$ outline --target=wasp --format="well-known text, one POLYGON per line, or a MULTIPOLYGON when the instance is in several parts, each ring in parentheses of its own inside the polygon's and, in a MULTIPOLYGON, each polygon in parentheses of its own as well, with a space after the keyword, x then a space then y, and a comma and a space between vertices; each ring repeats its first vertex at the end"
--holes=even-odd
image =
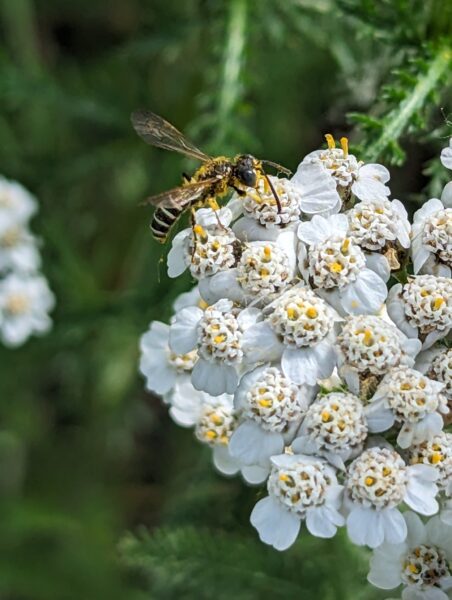
POLYGON ((192 215, 195 208, 208 205, 217 210, 218 206, 216 199, 225 196, 231 187, 241 196, 247 195, 249 188, 254 188, 259 195, 259 184, 263 180, 265 190, 271 190, 279 212, 281 211, 281 204, 273 185, 264 170, 263 163, 268 165, 287 175, 292 175, 289 170, 271 161, 259 160, 248 154, 241 154, 232 159, 223 156, 213 157, 202 152, 177 129, 162 117, 149 111, 136 111, 131 116, 132 125, 140 137, 147 143, 153 146, 180 153, 203 162, 191 177, 184 175, 184 181, 182 185, 151 197, 146 200, 143 204, 151 204, 156 207, 150 227, 154 238, 161 243, 165 243, 172 227, 186 210, 192 209, 192 215))

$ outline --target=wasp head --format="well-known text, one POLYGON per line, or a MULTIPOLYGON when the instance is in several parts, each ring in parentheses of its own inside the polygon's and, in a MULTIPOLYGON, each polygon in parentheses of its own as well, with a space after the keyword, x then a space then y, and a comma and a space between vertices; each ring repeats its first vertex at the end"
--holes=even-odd
POLYGON ((255 188, 257 184, 257 180, 258 178, 256 168, 256 160, 253 156, 249 155, 240 155, 236 158, 235 165, 235 176, 240 183, 245 186, 255 188))

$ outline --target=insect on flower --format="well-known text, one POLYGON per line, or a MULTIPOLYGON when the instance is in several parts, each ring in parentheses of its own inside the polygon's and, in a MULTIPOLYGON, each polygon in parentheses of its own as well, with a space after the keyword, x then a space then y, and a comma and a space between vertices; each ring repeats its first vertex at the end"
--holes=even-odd
POLYGON ((241 154, 231 159, 223 156, 211 157, 200 150, 172 125, 161 117, 149 111, 135 111, 131 117, 132 125, 138 134, 146 143, 161 148, 181 153, 204 162, 191 177, 184 174, 184 183, 180 186, 146 199, 145 204, 153 204, 156 208, 150 227, 155 239, 162 243, 166 242, 171 228, 187 208, 193 210, 197 207, 208 205, 218 211, 217 198, 224 196, 231 187, 240 196, 249 195, 249 188, 254 188, 259 199, 259 185, 262 180, 265 191, 271 191, 280 213, 281 209, 280 200, 274 187, 264 170, 263 164, 267 164, 287 175, 291 174, 290 170, 270 161, 259 160, 248 154, 241 154))

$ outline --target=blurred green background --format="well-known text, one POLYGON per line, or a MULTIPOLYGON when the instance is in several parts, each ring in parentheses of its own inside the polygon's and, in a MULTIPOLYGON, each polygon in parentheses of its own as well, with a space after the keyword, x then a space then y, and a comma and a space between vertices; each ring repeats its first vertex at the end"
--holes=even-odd
POLYGON ((326 132, 350 135, 360 156, 392 162, 392 186, 396 197, 415 203, 438 191, 446 176, 436 159, 450 129, 445 118, 452 109, 450 90, 450 32, 452 5, 448 0, 217 0, 0 0, 1 33, 0 66, 0 173, 20 182, 39 198, 40 210, 31 227, 43 240, 44 271, 57 297, 53 332, 14 351, 0 348, 0 599, 5 600, 102 600, 160 598, 281 598, 370 600, 388 596, 366 585, 367 552, 351 547, 342 534, 330 542, 304 537, 284 555, 262 546, 248 521, 251 508, 262 491, 216 475, 210 464, 209 451, 172 423, 157 399, 145 393, 137 368, 139 337, 152 319, 168 320, 173 298, 192 285, 188 277, 168 281, 162 261, 167 251, 153 241, 148 230, 150 211, 137 205, 146 196, 177 184, 181 171, 194 167, 179 156, 149 148, 132 131, 128 117, 135 108, 151 108, 191 135, 200 146, 216 154, 248 151, 294 168, 305 154, 320 145, 326 132))

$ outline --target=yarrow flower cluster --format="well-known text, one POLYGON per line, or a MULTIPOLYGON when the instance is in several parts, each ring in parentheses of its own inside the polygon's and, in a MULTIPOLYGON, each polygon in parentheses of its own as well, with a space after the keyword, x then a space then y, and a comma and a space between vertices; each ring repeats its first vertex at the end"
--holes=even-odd
POLYGON ((0 339, 5 346, 12 347, 21 346, 32 334, 41 335, 47 332, 51 326, 50 312, 54 305, 54 297, 44 276, 39 272, 41 261, 38 241, 29 229, 29 221, 39 208, 36 199, 20 184, 0 177, 0 339))
MULTIPOLYGON (((402 586, 403 600, 444 600, 452 586, 452 434, 447 430, 452 402, 452 279, 452 209, 446 193, 425 203, 410 220, 402 202, 390 199, 389 172, 380 164, 366 164, 349 152, 346 137, 339 144, 328 134, 327 148, 311 152, 301 161, 293 178, 263 177, 254 188, 243 189, 222 209, 203 208, 196 211, 193 225, 175 236, 168 258, 168 273, 173 278, 188 269, 198 286, 177 298, 169 325, 154 321, 142 337, 140 366, 148 390, 162 396, 176 424, 193 428, 195 437, 212 450, 214 466, 225 475, 240 474, 249 485, 266 485, 267 495, 258 501, 249 517, 261 540, 281 551, 292 546, 304 526, 311 535, 330 539, 344 526, 352 543, 374 549, 368 581, 386 590, 402 586)), ((451 147, 442 152, 443 166, 452 168, 451 147)))

